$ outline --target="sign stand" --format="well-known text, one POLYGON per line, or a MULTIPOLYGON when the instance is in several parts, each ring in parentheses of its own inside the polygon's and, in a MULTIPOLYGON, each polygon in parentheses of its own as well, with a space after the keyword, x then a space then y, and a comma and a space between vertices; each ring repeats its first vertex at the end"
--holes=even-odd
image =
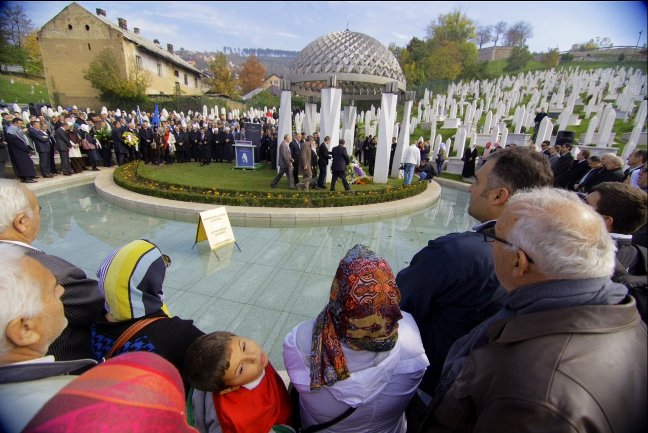
POLYGON ((198 224, 194 243, 192 249, 201 241, 208 240, 210 248, 220 262, 220 258, 214 250, 234 242, 240 253, 241 249, 235 239, 225 207, 219 207, 208 211, 200 212, 198 219, 198 224))

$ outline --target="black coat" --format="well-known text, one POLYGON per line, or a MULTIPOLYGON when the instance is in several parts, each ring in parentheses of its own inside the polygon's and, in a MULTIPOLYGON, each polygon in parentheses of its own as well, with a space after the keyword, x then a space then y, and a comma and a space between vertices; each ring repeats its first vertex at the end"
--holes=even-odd
POLYGON ((56 147, 59 152, 69 152, 69 150, 72 146, 69 136, 67 131, 61 127, 55 131, 55 135, 56 147))
POLYGON ((330 158, 331 160, 331 155, 326 144, 325 143, 321 143, 318 148, 318 165, 321 166, 327 166, 329 161, 330 158))
POLYGON ((345 145, 339 145, 335 147, 331 150, 332 158, 332 164, 331 171, 345 171, 346 167, 349 162, 349 157, 345 145))
POLYGON ((559 157, 553 168, 554 178, 554 186, 566 188, 567 186, 566 179, 566 175, 572 164, 574 160, 573 156, 569 152, 559 157))
POLYGON ((564 180, 565 188, 572 190, 574 185, 579 182, 582 177, 590 170, 587 160, 581 160, 583 161, 574 160, 570 168, 564 176, 563 178, 564 180))
POLYGON ((8 145, 9 154, 14 171, 17 177, 31 178, 36 177, 35 168, 30 156, 32 149, 19 137, 13 134, 7 133, 6 138, 8 145))

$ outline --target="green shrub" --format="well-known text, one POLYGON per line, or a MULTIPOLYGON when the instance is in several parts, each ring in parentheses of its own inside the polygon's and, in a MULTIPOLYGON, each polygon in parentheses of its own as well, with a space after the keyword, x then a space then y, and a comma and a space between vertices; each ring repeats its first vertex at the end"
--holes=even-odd
POLYGON ((271 192, 241 191, 190 186, 152 180, 141 176, 136 171, 137 163, 135 162, 117 168, 114 173, 115 183, 121 187, 137 193, 162 198, 174 200, 235 206, 299 208, 298 207, 316 208, 321 207, 335 207, 361 205, 394 201, 410 197, 421 193, 427 189, 427 182, 417 182, 407 186, 401 186, 397 188, 388 187, 384 190, 378 191, 357 191, 353 193, 348 193, 343 191, 310 193, 306 192, 271 192))

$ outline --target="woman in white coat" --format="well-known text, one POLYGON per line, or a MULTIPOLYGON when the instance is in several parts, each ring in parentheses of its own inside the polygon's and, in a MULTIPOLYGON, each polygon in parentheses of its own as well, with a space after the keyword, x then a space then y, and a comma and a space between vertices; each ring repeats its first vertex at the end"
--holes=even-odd
POLYGON ((299 393, 301 423, 303 428, 328 422, 346 414, 346 417, 320 432, 406 433, 407 424, 404 412, 415 392, 429 363, 425 354, 417 326, 411 315, 399 309, 400 293, 389 265, 386 261, 362 245, 355 245, 341 261, 332 285, 329 302, 316 319, 301 323, 288 334, 284 342, 284 361, 292 384, 299 393))

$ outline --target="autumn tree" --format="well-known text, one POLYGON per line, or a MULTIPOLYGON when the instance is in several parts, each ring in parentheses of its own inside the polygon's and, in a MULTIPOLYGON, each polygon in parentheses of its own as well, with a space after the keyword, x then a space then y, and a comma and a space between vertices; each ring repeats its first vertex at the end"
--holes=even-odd
POLYGON ((519 21, 512 26, 508 29, 505 35, 506 43, 508 46, 521 47, 525 46, 527 39, 533 36, 533 28, 531 24, 527 22, 523 21, 519 21))
POLYGON ((507 23, 503 21, 498 21, 493 28, 493 32, 492 37, 494 41, 494 46, 497 46, 497 44, 501 36, 505 34, 507 27, 507 23))
POLYGON ((490 42, 492 37, 492 27, 490 26, 479 26, 476 32, 475 42, 479 45, 479 49, 481 49, 483 44, 490 42))
POLYGON ((147 101, 146 91, 151 82, 151 77, 148 71, 139 70, 133 65, 129 70, 128 75, 117 66, 118 64, 117 60, 111 51, 107 49, 97 55, 94 60, 90 62, 88 70, 84 72, 83 77, 91 83, 91 86, 99 91, 101 99, 114 105, 131 105, 142 104, 147 101))
POLYGON ((250 55, 246 61, 242 66, 239 76, 239 81, 242 93, 245 94, 262 86, 265 75, 265 67, 260 63, 255 55, 250 55))
POLYGON ((600 37, 596 36, 598 37, 593 38, 586 42, 578 45, 578 50, 582 51, 586 51, 591 50, 602 48, 608 48, 613 46, 611 39, 608 37, 600 37))
POLYGON ((25 54, 26 58, 26 62, 28 71, 35 74, 42 75, 43 69, 42 56, 40 46, 37 35, 37 32, 34 31, 25 37, 23 41, 23 47, 25 54))
POLYGON ((560 54, 557 47, 552 49, 548 49, 547 53, 543 54, 542 58, 542 62, 548 67, 551 68, 557 66, 560 62, 560 54))
POLYGON ((237 87, 237 83, 230 68, 226 57, 224 53, 218 53, 213 60, 209 61, 208 68, 212 74, 213 78, 206 80, 206 84, 211 88, 207 93, 212 93, 224 95, 234 98, 239 97, 236 87, 237 87))

